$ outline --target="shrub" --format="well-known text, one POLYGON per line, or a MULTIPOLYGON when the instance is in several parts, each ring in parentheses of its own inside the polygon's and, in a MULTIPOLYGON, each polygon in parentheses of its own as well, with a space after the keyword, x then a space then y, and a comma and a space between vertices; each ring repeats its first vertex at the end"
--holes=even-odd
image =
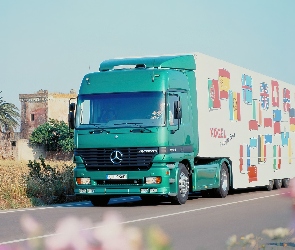
POLYGON ((46 150, 49 151, 59 151, 68 152, 73 151, 74 144, 71 131, 69 131, 68 125, 63 121, 59 121, 52 119, 49 120, 49 121, 37 127, 32 133, 29 140, 32 145, 45 145, 46 150))
POLYGON ((27 165, 29 168, 29 173, 26 178, 27 188, 26 192, 28 197, 32 199, 33 205, 47 204, 67 202, 68 196, 73 194, 74 185, 73 178, 73 166, 64 165, 61 171, 57 168, 46 164, 44 158, 40 157, 40 162, 35 161, 30 161, 27 165))

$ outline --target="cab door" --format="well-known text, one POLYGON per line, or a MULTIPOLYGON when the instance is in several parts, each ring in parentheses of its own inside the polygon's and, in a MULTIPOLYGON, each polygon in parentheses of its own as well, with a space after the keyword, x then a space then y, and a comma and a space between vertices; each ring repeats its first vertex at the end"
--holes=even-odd
POLYGON ((191 122, 191 109, 187 91, 181 92, 168 92, 168 106, 167 117, 168 129, 170 132, 170 146, 178 146, 182 147, 187 146, 192 146, 192 136, 193 130, 191 122), (175 112, 175 105, 177 101, 181 106, 181 119, 176 119, 175 112))

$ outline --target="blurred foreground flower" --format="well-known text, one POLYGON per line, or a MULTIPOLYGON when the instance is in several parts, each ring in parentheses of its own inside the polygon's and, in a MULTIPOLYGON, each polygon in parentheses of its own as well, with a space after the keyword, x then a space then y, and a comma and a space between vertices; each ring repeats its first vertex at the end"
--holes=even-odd
POLYGON ((55 233, 51 235, 44 236, 41 225, 34 219, 27 215, 22 218, 21 225, 24 230, 27 234, 30 240, 26 241, 21 244, 12 246, 8 245, 0 246, 0 250, 50 250, 168 250, 172 249, 170 243, 168 236, 158 227, 154 226, 149 228, 145 234, 138 227, 128 226, 128 227, 124 224, 123 219, 117 212, 107 212, 103 217, 101 222, 94 224, 87 218, 80 219, 75 217, 68 217, 58 222, 55 233))
POLYGON ((232 235, 231 238, 230 236, 226 242, 226 246, 227 244, 228 249, 230 249, 236 245, 238 244, 237 237, 236 235, 232 235))
POLYGON ((152 226, 148 231, 148 238, 147 236, 148 244, 148 249, 151 250, 167 250, 171 249, 170 242, 169 238, 168 237, 164 232, 162 229, 157 226, 152 226))
POLYGON ((227 242, 226 240, 227 249, 235 249, 233 248, 240 249, 246 249, 244 248, 248 246, 252 249, 261 249, 259 248, 258 247, 258 240, 261 240, 261 238, 257 237, 253 234, 252 233, 247 235, 246 235, 239 238, 239 241, 236 235, 234 235, 228 238, 227 242))
POLYGON ((56 235, 52 237, 45 238, 45 243, 46 249, 56 250, 63 249, 71 249, 75 250, 82 249, 88 249, 89 243, 94 242, 93 236, 86 231, 81 231, 81 229, 86 228, 91 228, 92 224, 90 220, 86 219, 87 218, 80 219, 73 217, 68 217, 58 222, 56 230, 56 235))
POLYGON ((250 234, 249 234, 243 237, 241 237, 243 247, 244 246, 248 245, 253 248, 256 246, 257 242, 257 240, 253 233, 252 233, 250 234))
POLYGON ((142 249, 142 235, 140 230, 134 227, 124 227, 122 223, 124 219, 117 213, 111 212, 107 212, 103 217, 103 221, 97 225, 94 231, 94 235, 96 239, 101 243, 101 249, 107 250, 120 249, 128 250, 129 249, 139 250, 142 249))
POLYGON ((287 229, 289 228, 285 228, 279 227, 280 228, 272 229, 266 229, 262 231, 262 234, 266 235, 271 239, 283 239, 293 234, 293 230, 287 229))

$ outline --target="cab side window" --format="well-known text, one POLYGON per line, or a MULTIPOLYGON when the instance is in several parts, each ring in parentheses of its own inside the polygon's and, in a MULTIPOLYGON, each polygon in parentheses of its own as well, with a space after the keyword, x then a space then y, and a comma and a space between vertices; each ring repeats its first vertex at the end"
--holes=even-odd
POLYGON ((189 103, 190 103, 188 94, 187 93, 183 93, 181 96, 182 112, 182 116, 181 123, 184 124, 188 124, 190 121, 191 117, 192 116, 188 114, 191 114, 191 109, 189 103))

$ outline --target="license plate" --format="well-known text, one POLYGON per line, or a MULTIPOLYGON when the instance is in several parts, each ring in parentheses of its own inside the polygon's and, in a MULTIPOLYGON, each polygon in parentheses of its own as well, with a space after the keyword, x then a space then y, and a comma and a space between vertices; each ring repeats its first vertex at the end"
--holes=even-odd
POLYGON ((127 174, 117 174, 115 175, 108 175, 107 174, 106 179, 110 179, 108 180, 113 179, 127 179, 127 174))

